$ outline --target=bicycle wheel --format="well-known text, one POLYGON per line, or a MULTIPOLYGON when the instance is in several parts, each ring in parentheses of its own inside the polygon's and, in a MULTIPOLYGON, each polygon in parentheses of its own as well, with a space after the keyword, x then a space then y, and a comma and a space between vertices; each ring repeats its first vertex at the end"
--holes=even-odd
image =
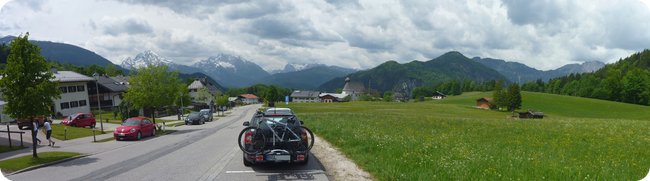
POLYGON ((313 132, 309 129, 301 125, 299 133, 301 138, 301 141, 295 144, 294 145, 294 150, 299 151, 310 151, 313 146, 314 142, 314 137, 313 132))
POLYGON ((266 140, 264 134, 255 127, 247 127, 240 132, 238 139, 238 144, 241 150, 246 153, 249 154, 257 154, 263 151, 266 144, 266 140))

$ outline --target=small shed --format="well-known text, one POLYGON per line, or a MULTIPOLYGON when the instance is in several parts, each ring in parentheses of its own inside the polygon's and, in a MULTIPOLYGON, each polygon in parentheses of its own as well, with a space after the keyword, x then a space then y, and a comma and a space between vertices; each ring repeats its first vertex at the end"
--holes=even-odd
POLYGON ((492 98, 484 97, 476 100, 476 107, 482 109, 491 109, 492 105, 493 104, 491 104, 493 100, 492 98))
POLYGON ((531 110, 524 112, 519 112, 519 118, 526 119, 543 119, 544 115, 544 113, 542 112, 538 112, 530 111, 531 110))
POLYGON ((447 97, 446 95, 438 91, 435 91, 433 94, 432 99, 439 99, 437 100, 443 99, 447 97))

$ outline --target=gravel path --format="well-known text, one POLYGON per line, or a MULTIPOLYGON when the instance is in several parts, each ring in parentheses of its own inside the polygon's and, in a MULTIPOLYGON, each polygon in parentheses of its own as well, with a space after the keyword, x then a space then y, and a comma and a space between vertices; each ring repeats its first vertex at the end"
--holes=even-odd
POLYGON ((334 148, 331 144, 317 136, 315 136, 315 140, 314 147, 311 151, 319 160, 325 168, 326 172, 332 179, 337 180, 343 180, 350 181, 348 180, 358 181, 373 180, 371 175, 360 168, 353 162, 342 154, 341 152, 334 148))

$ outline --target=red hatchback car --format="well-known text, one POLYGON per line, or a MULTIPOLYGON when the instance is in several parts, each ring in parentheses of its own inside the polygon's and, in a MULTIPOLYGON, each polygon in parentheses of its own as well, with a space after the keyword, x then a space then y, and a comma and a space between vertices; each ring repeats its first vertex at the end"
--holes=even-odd
POLYGON ((114 132, 114 138, 117 140, 131 139, 140 140, 144 135, 151 136, 155 136, 155 124, 147 118, 139 117, 132 117, 134 118, 129 118, 123 122, 121 126, 117 127, 114 132))
POLYGON ((88 127, 94 128, 96 124, 96 120, 93 115, 92 113, 78 113, 67 116, 61 123, 61 124, 70 126, 81 127, 90 126, 88 127))

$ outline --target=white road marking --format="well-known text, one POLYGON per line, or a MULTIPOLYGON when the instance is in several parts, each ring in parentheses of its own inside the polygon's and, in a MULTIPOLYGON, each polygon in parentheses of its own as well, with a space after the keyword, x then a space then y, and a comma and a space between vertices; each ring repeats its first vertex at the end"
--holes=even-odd
POLYGON ((240 149, 238 147, 234 147, 231 151, 226 154, 226 156, 222 157, 219 161, 202 176, 199 180, 215 180, 216 178, 221 172, 229 162, 230 159, 234 157, 235 152, 240 149))

